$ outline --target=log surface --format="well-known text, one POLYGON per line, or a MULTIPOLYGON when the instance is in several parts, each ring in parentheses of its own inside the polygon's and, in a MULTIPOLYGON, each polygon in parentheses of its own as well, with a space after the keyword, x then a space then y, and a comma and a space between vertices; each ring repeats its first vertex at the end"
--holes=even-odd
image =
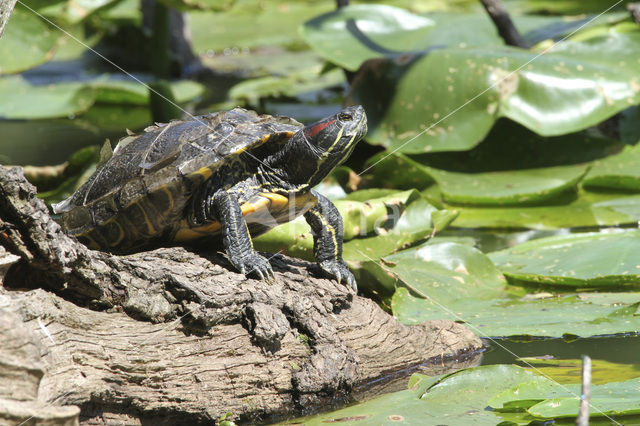
MULTIPOLYGON (((482 347, 481 341, 463 326, 450 321, 432 321, 412 327, 402 325, 367 298, 359 297, 341 284, 318 277, 316 265, 279 255, 270 259, 278 280, 270 284, 235 273, 224 256, 216 252, 195 252, 178 246, 120 257, 90 250, 62 232, 19 168, 7 169, 0 166, 0 240, 7 252, 0 252, 0 261, 12 255, 0 292, 0 337, 15 360, 21 356, 15 350, 28 351, 36 367, 20 387, 6 397, 17 400, 39 388, 37 401, 81 407, 80 418, 86 424, 209 424, 230 412, 235 420, 251 422, 306 413, 321 406, 345 400, 353 388, 415 365, 441 370, 444 363, 461 366, 460 359, 468 364, 482 347), (19 326, 1 328, 7 318, 19 319, 19 326), (18 342, 28 337, 29 345, 18 342)), ((12 380, 0 362, 0 390, 12 380)))

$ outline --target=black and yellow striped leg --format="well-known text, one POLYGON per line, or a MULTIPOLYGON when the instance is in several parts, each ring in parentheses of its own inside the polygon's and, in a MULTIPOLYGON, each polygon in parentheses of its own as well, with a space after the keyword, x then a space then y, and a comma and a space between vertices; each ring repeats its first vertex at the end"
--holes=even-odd
POLYGON ((244 218, 236 194, 231 191, 218 191, 213 195, 211 205, 213 213, 222 226, 223 242, 228 256, 232 264, 241 272, 246 275, 255 273, 262 279, 270 280, 275 278, 270 264, 267 259, 255 252, 245 219, 244 218))
POLYGON ((342 257, 343 229, 343 224, 341 216, 335 206, 324 196, 312 190, 312 194, 318 199, 318 204, 304 215, 313 232, 314 238, 314 254, 319 265, 329 276, 335 279, 339 282, 344 282, 357 292, 357 287, 355 278, 348 268, 342 257))

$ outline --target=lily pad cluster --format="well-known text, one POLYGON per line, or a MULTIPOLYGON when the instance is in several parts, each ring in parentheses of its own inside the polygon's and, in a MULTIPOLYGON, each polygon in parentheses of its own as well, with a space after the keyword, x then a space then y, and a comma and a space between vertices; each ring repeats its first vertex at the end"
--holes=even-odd
MULTIPOLYGON (((140 20, 139 5, 135 2, 126 2, 118 0, 84 1, 64 1, 42 2, 33 0, 18 3, 0 41, 0 119, 20 120, 80 116, 95 104, 146 106, 150 103, 147 85, 151 80, 151 76, 139 73, 133 77, 122 74, 116 65, 108 72, 97 72, 99 55, 91 51, 115 23, 134 23, 140 20)), ((172 82, 171 88, 178 103, 183 104, 198 98, 204 93, 204 87, 196 82, 184 80, 172 82)), ((131 123, 139 126, 144 123, 131 123)))
MULTIPOLYGON (((580 403, 581 385, 561 383, 552 380, 542 373, 511 365, 492 365, 467 369, 448 375, 431 377, 418 374, 412 376, 407 390, 389 394, 343 409, 309 418, 296 420, 307 425, 317 425, 336 422, 347 422, 351 424, 388 424, 459 425, 529 424, 536 422, 571 420, 575 417, 580 403)), ((635 424, 640 410, 640 378, 591 386, 590 420, 596 425, 598 421, 609 422, 613 419, 620 424, 635 424)))

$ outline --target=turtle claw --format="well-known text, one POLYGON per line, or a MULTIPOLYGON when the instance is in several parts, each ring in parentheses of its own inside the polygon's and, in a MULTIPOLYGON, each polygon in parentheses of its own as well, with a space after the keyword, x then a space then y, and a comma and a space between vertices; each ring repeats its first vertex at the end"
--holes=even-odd
POLYGON ((238 270, 245 275, 250 275, 254 273, 263 281, 270 283, 275 282, 275 276, 271 266, 268 260, 262 256, 256 253, 252 253, 252 254, 243 258, 239 261, 234 263, 238 270))
POLYGON ((325 261, 319 262, 319 265, 326 274, 331 278, 335 279, 339 283, 343 283, 352 289, 357 293, 357 284, 355 278, 343 260, 330 259, 325 261))

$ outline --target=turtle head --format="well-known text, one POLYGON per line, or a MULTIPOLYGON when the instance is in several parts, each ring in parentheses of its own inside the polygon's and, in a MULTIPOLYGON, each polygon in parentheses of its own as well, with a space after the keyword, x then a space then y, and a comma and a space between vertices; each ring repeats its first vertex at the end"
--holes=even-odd
POLYGON ((306 183, 310 186, 315 186, 323 179, 337 166, 347 159, 355 146, 367 134, 367 118, 363 107, 358 105, 345 108, 338 113, 301 129, 290 138, 289 145, 290 149, 286 159, 287 165, 288 177, 291 182, 306 183))

